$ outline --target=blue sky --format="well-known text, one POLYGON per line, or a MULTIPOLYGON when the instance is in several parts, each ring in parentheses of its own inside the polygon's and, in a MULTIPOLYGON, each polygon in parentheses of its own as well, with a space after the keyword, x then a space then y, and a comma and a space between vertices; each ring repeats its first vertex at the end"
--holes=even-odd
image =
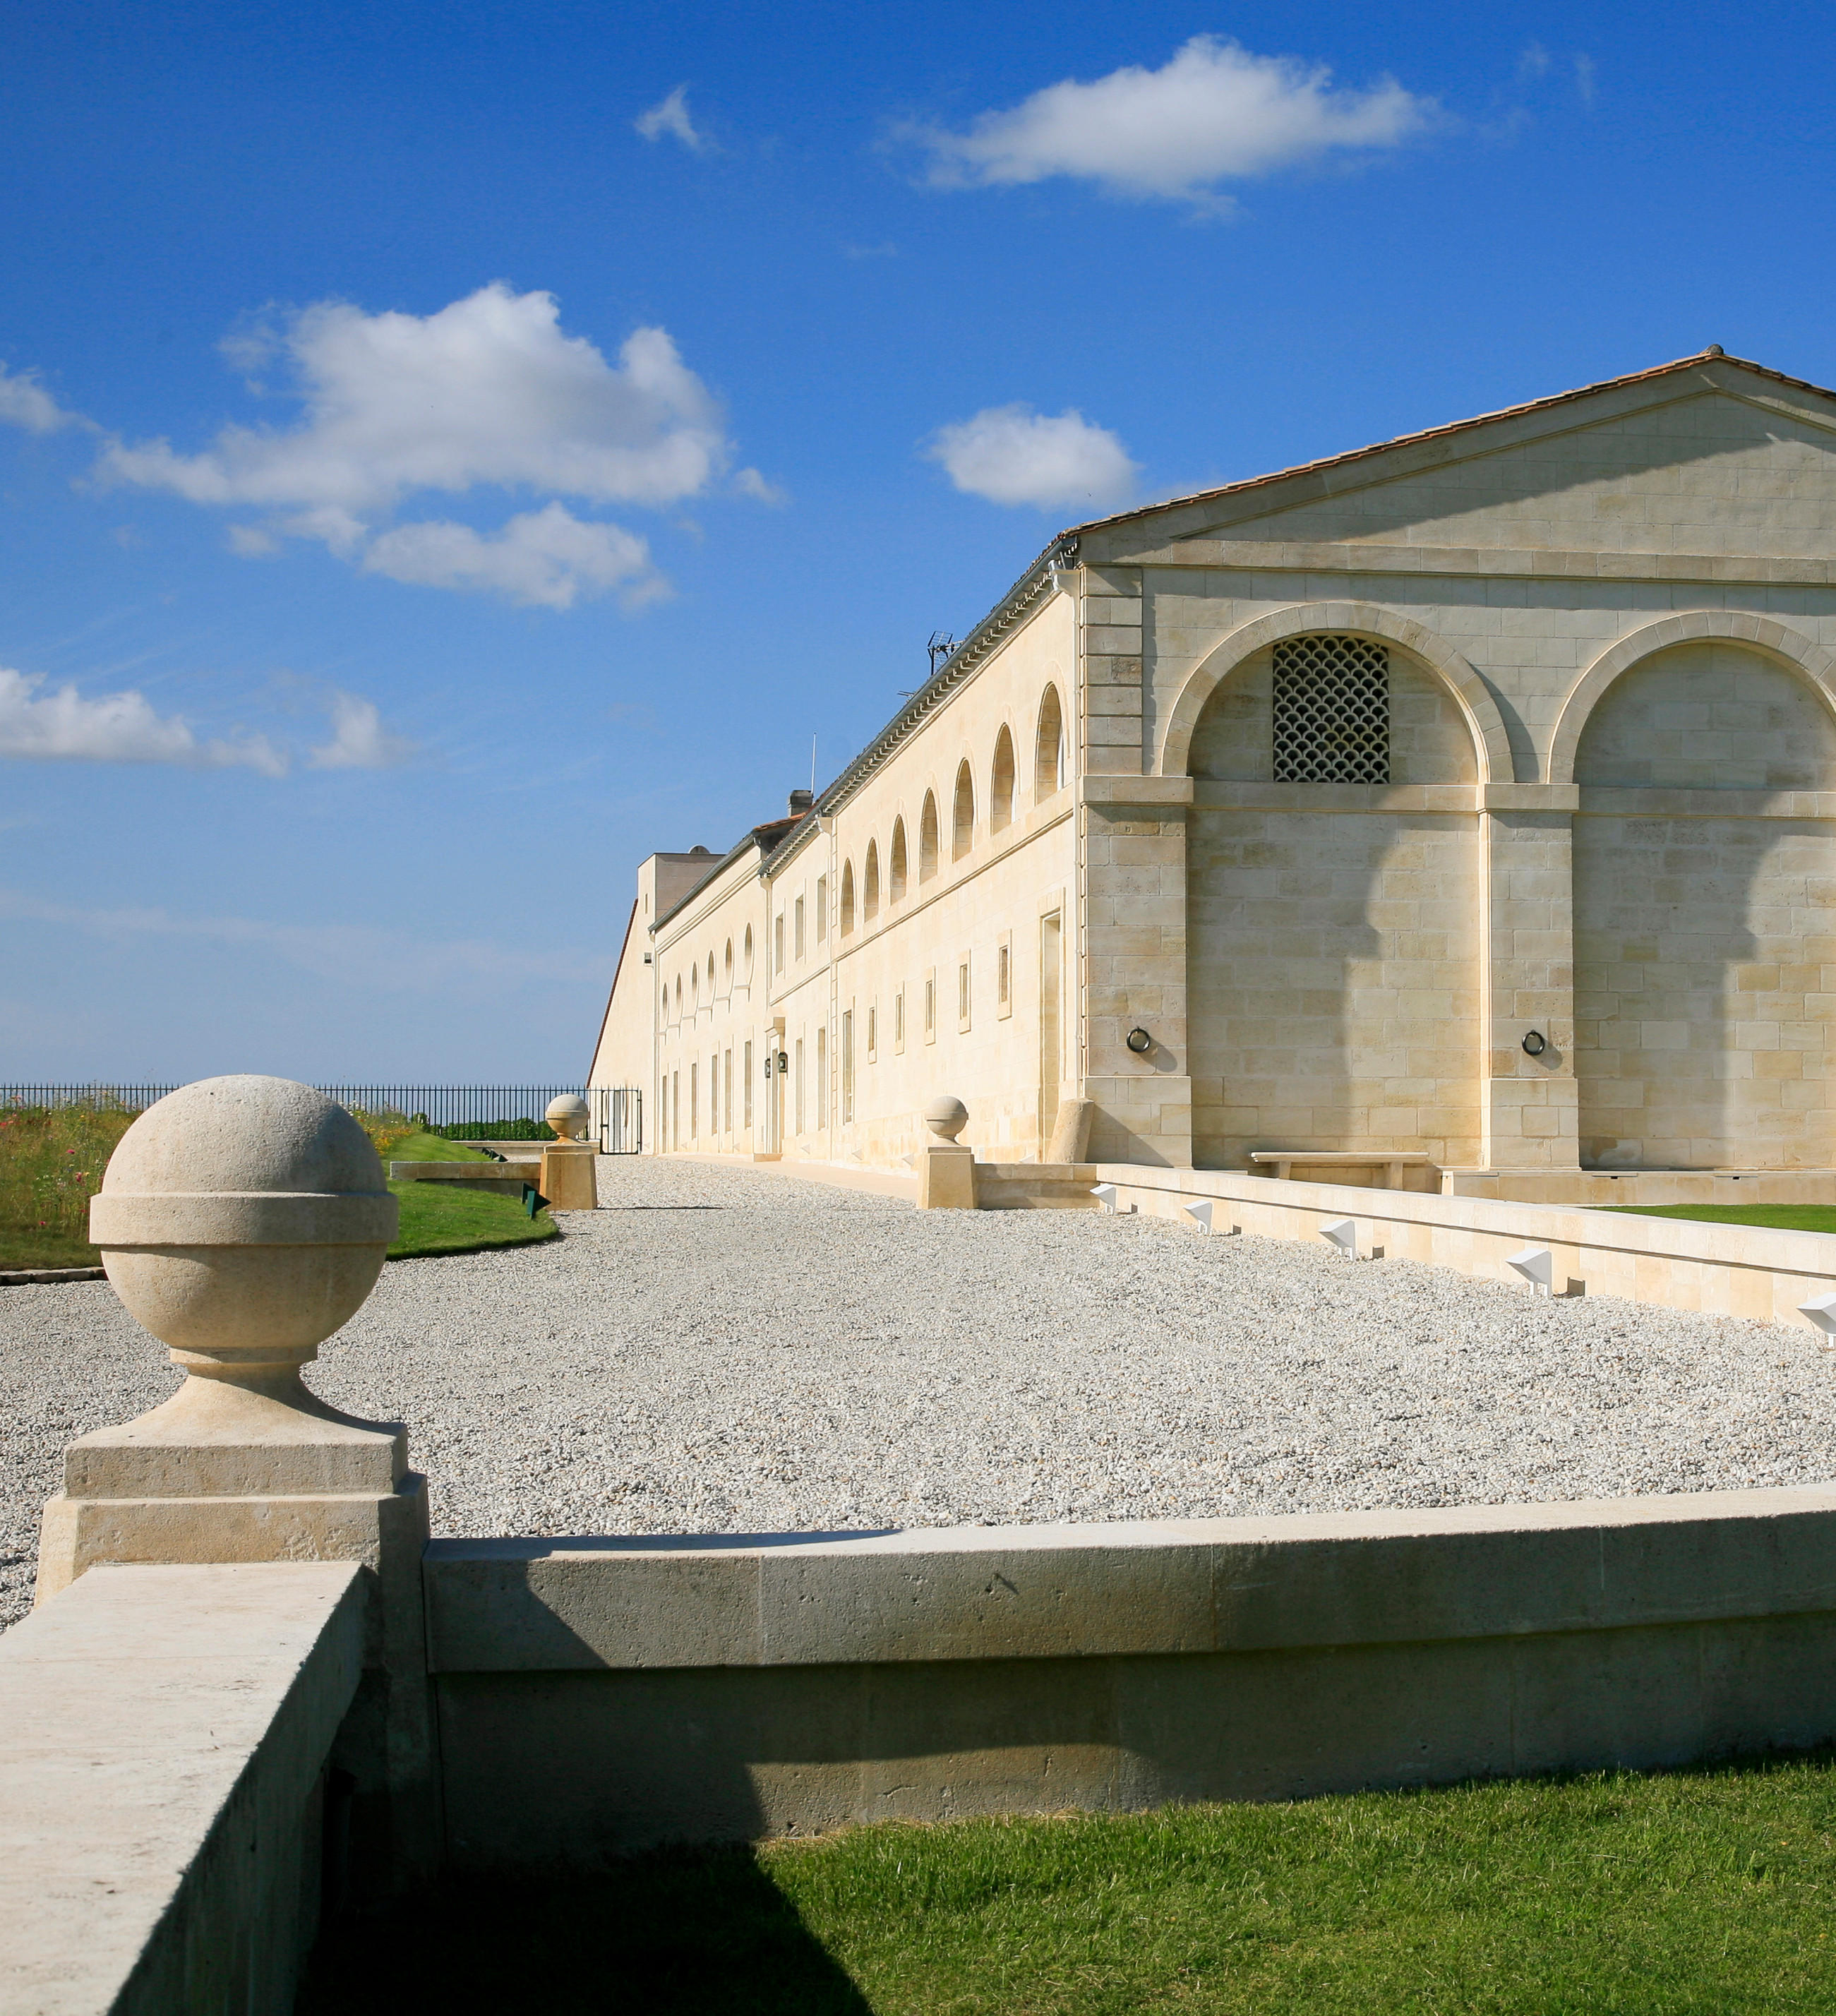
POLYGON ((1836 178, 1816 116, 1836 67, 1836 26, 1824 9, 914 6, 108 6, 65 1, 5 12, 0 179, 0 1082, 185 1078, 227 1070, 435 1082, 577 1078, 585 1070, 639 858, 656 848, 725 848, 797 784, 830 777, 924 676, 928 635, 967 630, 1062 524, 1659 362, 1712 343, 1825 384, 1836 380, 1827 270, 1836 178))

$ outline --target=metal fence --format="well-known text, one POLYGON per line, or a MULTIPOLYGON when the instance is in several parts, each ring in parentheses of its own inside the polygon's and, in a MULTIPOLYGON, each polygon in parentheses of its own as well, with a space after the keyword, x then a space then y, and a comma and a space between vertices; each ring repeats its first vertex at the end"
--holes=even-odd
MULTIPOLYGON (((582 1093, 579 1085, 526 1086, 321 1085, 315 1089, 345 1107, 423 1117, 433 1127, 477 1126, 480 1138, 488 1138, 492 1125, 542 1120, 548 1103, 556 1096, 582 1093)), ((140 1111, 178 1088, 173 1085, 0 1085, 0 1106, 67 1107, 104 1106, 140 1111)), ((602 1154, 635 1154, 643 1148, 642 1092, 635 1088, 592 1088, 585 1090, 602 1154)))
POLYGON ((586 1095, 592 1106, 592 1127, 597 1136, 599 1153, 610 1154, 639 1153, 643 1147, 643 1093, 637 1088, 591 1088, 586 1095))

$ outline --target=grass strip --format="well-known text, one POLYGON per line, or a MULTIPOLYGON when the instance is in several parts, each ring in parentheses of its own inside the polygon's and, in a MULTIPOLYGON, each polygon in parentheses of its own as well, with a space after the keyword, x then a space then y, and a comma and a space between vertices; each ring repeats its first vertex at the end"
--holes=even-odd
POLYGON ((372 1925, 344 1922, 321 1945, 297 2016, 383 2016, 414 2005, 460 2016, 515 2007, 611 2016, 1137 2016, 1137 2012, 1827 2012, 1836 2000, 1836 1768, 1825 1755, 1669 1774, 1617 1773, 1328 1798, 1291 1805, 1189 1807, 1147 1814, 864 1827, 814 1841, 639 1856, 602 1878, 447 1891, 372 1925))
POLYGON ((1784 1229, 1836 1233, 1836 1206, 1815 1204, 1780 1204, 1745 1206, 1682 1204, 1666 1206, 1596 1207, 1618 1215, 1638 1215, 1784 1229))
POLYGON ((480 1150, 432 1133, 417 1131, 391 1141, 384 1161, 489 1163, 491 1158, 480 1150))
POLYGON ((556 1237, 560 1228, 545 1210, 531 1219, 518 1199, 457 1188, 450 1183, 390 1183, 389 1187, 402 1204, 398 1238, 388 1250, 389 1260, 481 1251, 540 1242, 556 1237))

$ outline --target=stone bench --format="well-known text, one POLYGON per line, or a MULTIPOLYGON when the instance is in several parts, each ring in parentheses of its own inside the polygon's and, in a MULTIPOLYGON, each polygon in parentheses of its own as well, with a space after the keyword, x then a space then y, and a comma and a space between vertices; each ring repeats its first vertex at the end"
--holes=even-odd
POLYGON ((1373 1169, 1382 1172, 1377 1187, 1395 1190, 1403 1187, 1399 1178, 1403 1169, 1430 1166, 1431 1159, 1425 1152, 1386 1150, 1376 1149, 1337 1150, 1295 1149, 1252 1151, 1247 1159, 1262 1172, 1287 1181, 1294 1167, 1323 1168, 1336 1170, 1373 1169))

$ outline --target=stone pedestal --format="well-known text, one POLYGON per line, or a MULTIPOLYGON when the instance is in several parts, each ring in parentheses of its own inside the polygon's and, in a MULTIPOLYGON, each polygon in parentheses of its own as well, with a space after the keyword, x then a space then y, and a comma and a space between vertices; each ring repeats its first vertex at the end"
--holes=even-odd
POLYGON ((917 1207, 921 1209, 951 1208, 975 1209, 974 1150, 950 1143, 931 1143, 920 1151, 918 1159, 920 1192, 917 1207))
POLYGON ((331 1759, 350 1792, 351 1850, 358 1885, 380 1895, 431 1880, 438 1854, 437 1777, 426 1658, 420 1564, 429 1528, 424 1480, 408 1470, 405 1430, 340 1414, 301 1384, 299 1369, 361 1305, 378 1278, 399 1214, 370 1143, 350 1115, 308 1087, 244 1076, 203 1081, 156 1103, 122 1137, 91 1211, 91 1231, 117 1294, 189 1375, 175 1397, 135 1421, 83 1435, 67 1450, 63 1489, 45 1507, 36 1594, 42 1603, 96 1565, 354 1561, 366 1568, 372 1593, 365 1676, 331 1759))
POLYGON ((596 1154, 590 1144, 563 1140, 544 1147, 542 1156, 540 1189, 553 1211, 597 1209, 596 1154))

